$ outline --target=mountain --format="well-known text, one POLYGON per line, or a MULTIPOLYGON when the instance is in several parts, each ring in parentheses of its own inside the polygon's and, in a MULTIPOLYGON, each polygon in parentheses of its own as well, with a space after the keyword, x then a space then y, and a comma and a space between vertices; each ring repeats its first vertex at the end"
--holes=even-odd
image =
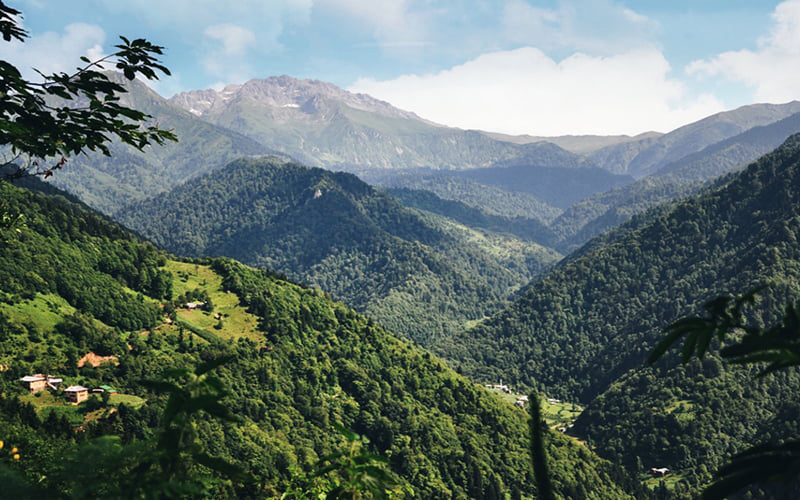
POLYGON ((447 200, 441 198, 431 191, 419 190, 404 188, 389 188, 385 191, 406 206, 434 213, 452 219, 469 227, 485 229, 497 233, 510 233, 522 239, 547 245, 556 238, 547 226, 537 219, 519 216, 511 217, 489 214, 482 210, 459 201, 447 200))
POLYGON ((480 183, 499 187, 507 191, 528 193, 555 207, 563 209, 596 193, 600 193, 633 181, 630 176, 612 174, 602 169, 594 167, 585 167, 570 169, 559 167, 547 167, 528 163, 515 161, 513 166, 497 166, 487 169, 476 169, 454 174, 480 183))
POLYGON ((112 156, 108 157, 98 153, 91 153, 71 158, 66 167, 50 179, 53 184, 74 194, 91 206, 106 213, 112 212, 124 205, 170 189, 186 180, 221 167, 237 158, 273 153, 273 151, 245 136, 208 123, 170 103, 138 80, 129 81, 116 73, 107 73, 110 78, 128 89, 128 93, 121 95, 122 104, 141 110, 151 115, 161 128, 171 130, 179 136, 178 143, 168 143, 163 146, 150 146, 142 153, 132 147, 113 142, 110 147, 112 156))
POLYGON ((630 142, 638 142, 647 139, 656 138, 663 134, 656 132, 647 132, 633 136, 621 135, 609 136, 587 135, 547 136, 512 135, 490 132, 483 132, 488 136, 494 139, 517 144, 525 144, 541 142, 551 143, 573 153, 585 155, 603 148, 630 142))
POLYGON ((549 225, 560 237, 550 244, 565 254, 579 246, 591 238, 623 223, 635 214, 643 212, 650 207, 689 195, 699 190, 708 182, 724 174, 742 167, 777 147, 791 135, 800 132, 800 112, 768 125, 753 127, 742 133, 711 145, 698 152, 661 167, 658 171, 633 183, 600 193, 572 205, 549 225))
MULTIPOLYGON (((0 423, 4 442, 22 455, 12 468, 1 465, 5 489, 26 478, 51 496, 78 496, 80 492, 101 491, 107 475, 97 476, 98 460, 113 454, 115 472, 123 475, 147 446, 167 402, 140 382, 228 354, 233 358, 214 372, 232 392, 223 402, 239 419, 236 423, 198 416, 196 439, 208 452, 242 467, 254 480, 223 484, 222 496, 245 498, 278 497, 288 484, 294 468, 307 471, 318 458, 345 445, 331 426, 340 424, 369 438, 370 450, 389 457, 389 465, 420 498, 502 498, 507 494, 530 498, 534 493, 528 455, 526 413, 459 375, 429 353, 400 339, 319 291, 295 285, 270 272, 254 270, 229 259, 197 261, 177 260, 82 205, 59 195, 45 195, 0 183, 5 210, 24 216, 24 226, 0 229, 0 423), (116 393, 73 406, 65 401, 63 388, 31 393, 18 380, 36 372, 63 378, 64 385, 105 386, 116 393), (190 301, 204 301, 204 310, 189 308, 190 301), (118 435, 118 442, 93 438, 118 435)), ((568 438, 548 432, 546 438, 555 488, 560 497, 632 498, 617 482, 627 482, 625 474, 568 438)))
POLYGON ((398 332, 424 343, 463 327, 465 321, 480 319, 501 307, 505 298, 560 255, 531 241, 523 241, 510 235, 491 235, 457 227, 407 209, 386 194, 380 193, 353 175, 302 166, 277 159, 237 161, 225 168, 194 180, 156 198, 127 207, 115 215, 118 219, 170 251, 189 256, 229 256, 248 264, 283 272, 295 280, 315 285, 398 332))
POLYGON ((662 167, 694 153, 698 152, 711 145, 739 134, 751 128, 770 124, 796 113, 800 112, 800 102, 794 101, 786 104, 755 104, 716 114, 657 137, 650 136, 637 141, 632 141, 605 147, 590 153, 588 157, 595 165, 615 173, 625 173, 638 178, 655 172, 662 167))
POLYGON ((551 166, 563 162, 584 163, 582 158, 559 148, 557 153, 548 145, 519 145, 492 139, 477 131, 467 131, 437 125, 363 94, 353 94, 328 83, 312 80, 299 80, 286 76, 252 80, 240 85, 229 85, 220 91, 208 90, 184 92, 171 98, 171 102, 209 122, 247 136, 270 148, 285 154, 307 165, 359 173, 373 171, 405 169, 465 169, 491 166, 499 162, 525 156, 529 162, 551 166))
POLYGON ((530 193, 506 190, 499 187, 481 183, 467 178, 451 175, 441 172, 424 174, 407 172, 389 177, 365 174, 360 177, 366 181, 390 189, 407 189, 432 192, 441 199, 463 204, 491 215, 534 219, 546 224, 560 215, 562 210, 543 201, 530 193))
POLYGON ((754 320, 767 323, 781 315, 784 304, 799 298, 800 250, 798 246, 800 199, 800 135, 792 136, 780 147, 739 173, 726 177, 694 197, 640 216, 564 260, 556 269, 530 284, 519 300, 484 323, 438 343, 435 350, 453 362, 457 368, 478 381, 501 378, 589 405, 575 424, 576 434, 593 442, 600 454, 635 469, 637 462, 674 468, 691 484, 707 483, 711 473, 734 452, 763 439, 779 440, 798 433, 796 416, 800 377, 796 372, 753 382, 753 370, 725 368, 716 356, 681 367, 674 357, 652 368, 641 367, 644 359, 662 335, 662 328, 676 319, 696 312, 703 302, 722 293, 741 293, 761 283, 773 284, 752 312, 754 320))
POLYGON ((548 203, 564 208, 572 202, 629 180, 599 171, 591 160, 548 142, 516 143, 493 139, 483 132, 462 130, 437 125, 365 95, 349 93, 331 84, 312 80, 297 80, 286 76, 250 81, 242 85, 231 85, 220 91, 210 90, 185 92, 166 100, 139 81, 129 82, 117 74, 108 74, 130 91, 122 97, 123 103, 150 114, 160 127, 175 131, 180 142, 140 152, 129 146, 111 144, 112 158, 92 153, 71 159, 68 168, 53 178, 54 184, 75 194, 90 205, 107 213, 115 212, 125 205, 166 191, 192 178, 215 170, 238 158, 280 153, 308 165, 356 173, 369 182, 396 185, 393 179, 406 175, 417 176, 443 171, 475 170, 482 183, 500 186, 510 183, 523 192, 545 197, 548 203))

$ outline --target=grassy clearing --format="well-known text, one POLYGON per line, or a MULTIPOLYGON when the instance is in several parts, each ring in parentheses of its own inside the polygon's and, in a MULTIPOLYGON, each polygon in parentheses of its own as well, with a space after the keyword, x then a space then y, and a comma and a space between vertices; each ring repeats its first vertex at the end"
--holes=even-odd
MULTIPOLYGON (((41 421, 45 419, 53 412, 60 418, 64 414, 67 418, 72 426, 78 426, 90 421, 99 418, 107 413, 110 409, 100 409, 85 415, 83 409, 85 402, 75 406, 69 402, 61 395, 55 394, 47 390, 34 394, 28 394, 20 397, 21 401, 32 404, 41 421)), ((115 407, 122 403, 134 407, 138 407, 144 404, 146 400, 138 396, 126 394, 117 394, 109 396, 109 407, 115 407)))
POLYGON ((674 489, 677 484, 685 478, 682 475, 677 473, 671 473, 664 477, 653 477, 648 473, 640 474, 640 478, 647 487, 653 490, 658 487, 659 487, 662 482, 668 490, 674 489))
POLYGON ((577 404, 557 401, 551 402, 546 398, 542 398, 541 404, 543 416, 550 427, 555 428, 567 427, 573 423, 584 409, 577 404))
MULTIPOLYGON (((540 400, 542 413, 545 421, 550 428, 557 429, 563 427, 567 427, 574 422, 583 410, 583 407, 573 403, 563 402, 542 396, 540 400)), ((514 393, 506 393, 500 390, 487 388, 490 392, 494 393, 503 400, 513 405, 523 395, 514 393)))
POLYGON ((205 330, 220 338, 228 340, 244 337, 260 343, 264 343, 264 334, 258 330, 258 321, 257 317, 247 312, 239 303, 238 295, 223 290, 222 283, 222 278, 207 266, 190 263, 169 261, 165 268, 175 276, 173 283, 173 294, 177 296, 198 288, 206 290, 213 305, 213 311, 207 311, 179 309, 177 313, 178 319, 192 329, 205 330), (214 317, 216 313, 220 318, 214 317))
POLYGON ((51 294, 43 295, 39 293, 32 299, 25 299, 13 304, 0 303, 0 311, 9 316, 12 322, 19 323, 32 322, 40 331, 49 332, 53 330, 56 325, 61 322, 63 317, 74 313, 75 309, 66 302, 62 297, 51 294))
POLYGON ((51 412, 55 412, 59 419, 62 415, 66 416, 71 425, 76 426, 80 425, 84 423, 84 416, 80 411, 80 406, 75 406, 68 402, 62 397, 54 395, 51 391, 46 390, 35 394, 28 394, 20 397, 21 401, 31 404, 41 420, 46 419, 51 412))
POLYGON ((483 318, 465 321, 464 325, 465 329, 470 329, 480 324, 489 318, 488 316, 484 316, 483 318))
POLYGON ((117 406, 123 403, 127 405, 127 406, 136 407, 143 405, 146 401, 146 400, 140 397, 134 395, 124 394, 111 394, 109 400, 109 404, 113 406, 117 406))
POLYGON ((680 422, 687 422, 692 420, 695 418, 694 409, 695 404, 688 400, 678 400, 664 409, 667 414, 671 414, 680 422))

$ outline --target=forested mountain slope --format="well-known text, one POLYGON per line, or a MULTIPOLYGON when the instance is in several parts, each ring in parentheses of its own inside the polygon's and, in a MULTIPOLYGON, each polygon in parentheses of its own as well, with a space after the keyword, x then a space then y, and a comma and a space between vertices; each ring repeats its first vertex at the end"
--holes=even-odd
POLYGON ((476 320, 499 309, 505 298, 547 264, 559 258, 558 253, 507 235, 486 247, 486 237, 475 244, 470 236, 459 237, 457 232, 446 231, 349 174, 313 169, 276 159, 235 162, 222 170, 198 179, 154 199, 131 206, 116 214, 118 219, 171 251, 188 256, 229 256, 251 265, 280 271, 299 281, 313 284, 396 331, 422 342, 463 327, 466 320, 476 320), (508 245, 525 247, 507 258, 502 255, 508 245))
POLYGON ((674 368, 675 360, 665 361, 653 371, 640 365, 661 335, 661 328, 678 318, 693 312, 705 301, 721 293, 740 293, 760 283, 773 283, 756 311, 762 319, 776 318, 787 301, 800 297, 800 248, 797 243, 800 224, 800 136, 792 136, 785 144, 738 174, 730 176, 697 196, 634 222, 633 228, 620 227, 619 234, 567 261, 529 288, 517 302, 485 323, 441 343, 435 349, 476 380, 491 380, 499 377, 588 403, 590 407, 575 427, 596 442, 600 451, 633 465, 636 455, 653 465, 663 461, 684 469, 692 480, 707 480, 707 471, 722 463, 723 457, 764 436, 766 427, 775 440, 794 431, 796 422, 785 419, 800 394, 800 381, 796 372, 759 383, 750 383, 750 374, 734 369, 717 378, 721 364, 716 360, 674 368), (713 411, 724 405, 726 412, 713 411))
MULTIPOLYGON (((220 491, 221 496, 244 498, 278 497, 289 480, 291 466, 307 470, 319 457, 342 445, 331 425, 337 423, 368 436, 374 450, 389 457, 391 468, 422 498, 477 498, 530 497, 534 493, 528 458, 525 414, 451 370, 430 354, 403 341, 319 291, 291 284, 268 272, 255 270, 226 259, 198 262, 178 262, 85 207, 60 197, 40 195, 0 182, 0 192, 9 212, 23 214, 25 225, 0 230, 0 394, 0 425, 5 443, 19 448, 21 458, 7 465, 34 485, 67 494, 90 491, 106 478, 93 476, 92 454, 75 463, 78 444, 97 436, 116 433, 125 445, 151 437, 166 399, 142 387, 139 380, 156 377, 165 370, 188 366, 226 354, 235 358, 215 371, 234 393, 224 402, 242 421, 230 424, 203 417, 197 424, 199 441, 209 452, 243 467, 256 481, 230 484, 220 491), (112 386, 121 394, 72 406, 64 402, 63 389, 28 395, 18 378, 35 373, 63 377, 65 385, 112 386), (104 364, 78 366, 77 361, 89 351, 109 357, 104 364), (206 301, 206 310, 187 309, 185 301, 206 301)), ((562 497, 631 498, 613 481, 626 479, 617 469, 560 435, 547 435, 557 493, 562 497)))
POLYGON ((529 218, 520 216, 512 217, 489 214, 482 210, 459 201, 442 199, 431 191, 402 188, 387 188, 386 192, 406 206, 428 211, 453 219, 470 227, 476 227, 502 233, 510 233, 522 239, 537 242, 543 245, 551 245, 555 238, 553 232, 544 224, 535 218, 529 218))
POLYGON ((542 166, 535 163, 515 162, 512 166, 498 165, 493 167, 453 173, 452 175, 474 180, 480 183, 500 187, 506 191, 528 193, 553 206, 563 209, 592 195, 632 182, 633 178, 629 176, 612 174, 603 169, 589 166, 570 168, 542 166))
POLYGON ((416 174, 406 172, 391 177, 366 175, 360 176, 371 184, 384 186, 388 189, 407 189, 431 192, 441 199, 464 204, 490 215, 510 217, 522 217, 539 221, 545 225, 560 215, 563 211, 528 193, 506 190, 496 186, 487 185, 470 179, 439 173, 416 174))

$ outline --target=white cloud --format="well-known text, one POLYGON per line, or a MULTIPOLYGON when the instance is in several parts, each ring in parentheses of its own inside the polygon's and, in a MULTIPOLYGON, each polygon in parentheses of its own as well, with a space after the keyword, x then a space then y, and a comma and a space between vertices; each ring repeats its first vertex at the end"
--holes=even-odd
POLYGON ((204 32, 205 36, 214 40, 221 42, 222 46, 221 52, 227 56, 235 56, 239 57, 245 55, 246 50, 256 44, 256 38, 253 32, 243 27, 228 23, 218 24, 207 27, 204 32))
MULTIPOLYGON (((131 18, 131 22, 159 30, 168 30, 194 45, 193 53, 211 78, 231 82, 241 82, 252 77, 265 75, 257 73, 253 66, 254 61, 285 49, 281 43, 281 37, 289 30, 309 25, 313 0, 238 0, 234 2, 224 2, 217 0, 173 0, 156 2, 152 0, 99 0, 111 12, 125 14, 131 18)), ((185 76, 190 77, 191 71, 187 70, 185 76)), ((167 60, 171 55, 168 48, 167 60)))
POLYGON ((643 49, 606 57, 598 57, 577 53, 557 63, 537 48, 526 48, 485 54, 462 65, 431 75, 407 75, 390 81, 377 81, 366 78, 358 80, 349 90, 366 93, 439 123, 462 128, 474 128, 514 134, 549 135, 580 134, 634 134, 649 130, 666 131, 724 109, 722 103, 708 94, 689 100, 684 84, 669 77, 670 67, 663 55, 655 49, 643 49))
POLYGON ((24 44, 16 41, 0 43, 0 59, 8 61, 16 66, 25 78, 37 81, 40 77, 33 71, 33 67, 46 74, 56 72, 73 72, 78 66, 83 64, 79 59, 82 55, 94 60, 104 56, 103 44, 105 40, 105 33, 103 29, 95 25, 80 23, 74 23, 66 26, 63 33, 47 32, 28 38, 24 44))
POLYGON ((504 5, 502 17, 503 33, 507 40, 545 50, 558 49, 608 55, 621 52, 635 47, 654 46, 658 26, 656 22, 627 8, 610 0, 600 0, 560 1, 556 9, 548 9, 534 6, 523 0, 508 0, 504 5))
POLYGON ((344 14, 356 20, 359 25, 366 27, 381 46, 388 49, 397 48, 419 47, 427 45, 428 20, 427 16, 432 13, 428 8, 415 9, 412 0, 314 0, 314 7, 333 10, 344 14))
POLYGON ((253 77, 254 70, 248 60, 249 50, 255 46, 257 41, 255 34, 242 26, 226 23, 209 26, 204 32, 205 44, 209 47, 205 52, 202 59, 202 63, 207 72, 217 77, 230 82, 242 82, 253 77))
POLYGON ((755 101, 764 102, 784 102, 800 98, 800 21, 800 0, 789 0, 778 5, 772 15, 773 24, 767 35, 759 39, 757 50, 742 50, 725 52, 707 60, 697 60, 686 67, 687 73, 708 76, 720 76, 734 82, 742 83, 753 89, 755 101))

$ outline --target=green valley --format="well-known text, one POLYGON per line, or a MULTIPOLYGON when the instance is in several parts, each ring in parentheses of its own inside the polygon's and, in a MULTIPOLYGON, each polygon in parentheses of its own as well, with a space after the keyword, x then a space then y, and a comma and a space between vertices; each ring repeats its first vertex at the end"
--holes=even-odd
POLYGON ((785 302, 798 298, 797 280, 800 275, 800 257, 796 243, 799 201, 795 187, 800 183, 800 136, 796 136, 740 173, 726 177, 697 196, 640 217, 567 258, 543 278, 530 286, 515 304, 472 329, 438 343, 434 350, 454 362, 457 368, 477 380, 502 379, 588 405, 575 424, 575 434, 593 443, 600 454, 638 471, 640 466, 673 468, 685 474, 684 492, 709 480, 710 474, 732 453, 760 439, 778 440, 797 435, 796 423, 784 418, 794 410, 800 383, 795 372, 751 382, 752 370, 725 366, 715 357, 683 366, 664 360, 651 369, 641 364, 660 337, 662 328, 677 318, 695 311, 704 301, 727 291, 742 292, 759 284, 771 284, 753 315, 761 322, 768 322, 778 316, 785 302))

